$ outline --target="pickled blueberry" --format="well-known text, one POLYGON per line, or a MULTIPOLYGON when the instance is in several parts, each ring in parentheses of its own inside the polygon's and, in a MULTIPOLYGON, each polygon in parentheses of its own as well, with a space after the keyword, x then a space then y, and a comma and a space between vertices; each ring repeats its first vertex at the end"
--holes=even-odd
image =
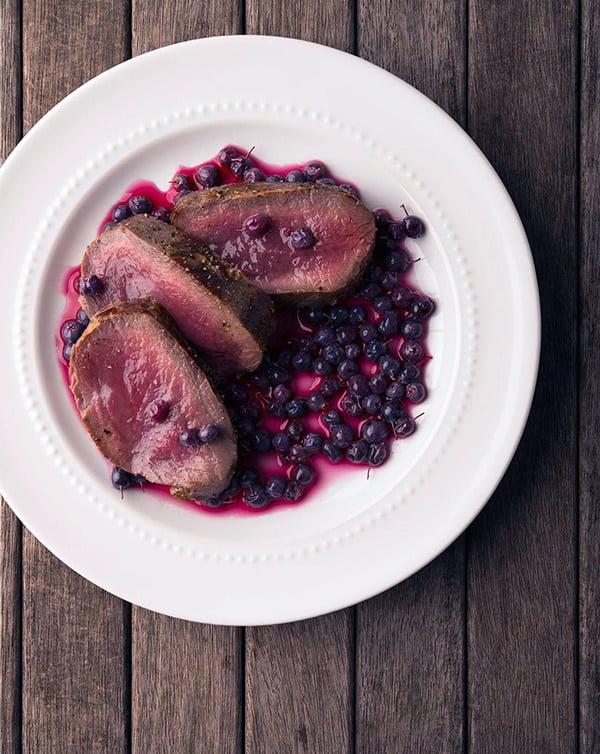
POLYGON ((344 324, 348 321, 349 313, 347 308, 342 306, 331 306, 328 312, 329 320, 332 325, 340 325, 344 324))
POLYGON ((292 360, 292 366, 298 371, 302 372, 306 372, 310 370, 312 363, 312 358, 311 354, 307 351, 302 351, 296 354, 295 354, 292 360))
POLYGON ((288 452, 288 457, 291 462, 300 462, 306 460, 308 457, 308 453, 301 444, 297 443, 297 444, 292 445, 288 452))
POLYGON ((416 296, 413 290, 405 287, 401 287, 394 290, 391 295, 392 300, 395 306, 401 309, 407 308, 414 300, 416 296))
POLYGON ((270 366, 267 370, 267 375, 269 380, 271 384, 276 386, 278 385, 287 384, 292 381, 292 375, 288 371, 281 368, 277 366, 270 366))
POLYGON ((244 172, 243 177, 244 181, 249 182, 258 182, 265 181, 266 177, 264 173, 260 168, 256 167, 251 167, 244 172))
POLYGON ((375 282, 368 283, 362 290, 361 294, 363 297, 370 300, 375 298, 381 294, 382 288, 379 284, 375 282))
POLYGON ((360 305, 355 305, 350 308, 349 315, 349 322, 352 324, 359 324, 363 322, 366 318, 366 311, 364 307, 360 305))
POLYGON ((241 488, 245 489, 251 486, 259 483, 260 479, 258 474, 256 470, 250 468, 242 471, 239 478, 239 483, 241 488))
POLYGON ((243 495, 244 502, 250 507, 254 509, 260 509, 264 507, 268 504, 270 499, 269 496, 264 488, 258 484, 253 484, 246 488, 243 495))
POLYGON ((370 444, 381 442, 388 437, 389 431, 385 422, 378 419, 372 419, 365 422, 361 429, 361 435, 364 440, 370 444))
POLYGON ((340 378, 346 380, 355 375, 359 373, 359 367, 356 361, 346 358, 345 358, 338 364, 337 371, 340 378))
POLYGON ((369 451, 369 446, 364 440, 360 440, 352 443, 346 450, 346 457, 351 463, 358 464, 364 463, 367 459, 369 451))
POLYGON ((345 356, 345 352, 343 348, 339 344, 334 342, 326 345, 323 349, 322 355, 326 360, 332 364, 337 365, 340 363, 345 356))
POLYGON ((120 467, 116 466, 112 469, 111 478, 112 485, 117 489, 123 490, 129 488, 133 483, 133 475, 120 467))
POLYGON ((109 229, 114 227, 118 224, 116 222, 112 221, 108 222, 103 226, 103 231, 109 230, 109 229))
POLYGON ((418 362, 424 357, 424 351, 422 346, 419 342, 408 340, 401 347, 400 354, 403 359, 410 362, 418 362))
POLYGON ((175 204, 182 198, 188 194, 192 192, 191 189, 183 189, 177 193, 174 197, 173 199, 173 203, 175 204))
POLYGON ((409 417, 404 417, 394 422, 392 426, 395 437, 400 438, 407 437, 413 433, 415 429, 415 424, 413 420, 409 417))
POLYGON ((372 341, 365 346, 365 355, 368 359, 372 361, 376 361, 382 356, 386 353, 388 348, 385 342, 377 339, 372 341))
POLYGON ((335 425, 330 428, 330 439, 335 445, 341 448, 346 448, 354 441, 354 433, 351 427, 343 422, 335 425))
POLYGON ((416 381, 420 375, 420 368, 413 363, 407 363, 402 369, 398 378, 399 382, 405 384, 411 383, 416 381))
POLYGON ((393 400, 400 399, 404 397, 405 391, 405 385, 401 382, 397 381, 391 383, 386 390, 385 394, 387 399, 393 400))
POLYGON ((346 183, 341 183, 340 185, 339 183, 339 188, 357 198, 359 197, 359 193, 356 187, 350 184, 346 183))
POLYGON ((333 374, 335 370, 334 366, 328 361, 322 357, 318 357, 312 361, 312 368, 314 372, 318 375, 323 376, 328 376, 333 374))
POLYGON ((188 175, 181 173, 177 173, 171 180, 171 184, 173 188, 177 191, 188 190, 192 190, 192 184, 188 175))
POLYGON ((383 402, 381 396, 378 394, 371 393, 363 398, 361 402, 365 412, 371 415, 376 415, 380 410, 383 402))
POLYGON ((103 288, 103 284, 100 278, 97 275, 93 274, 89 276, 80 278, 79 285, 79 292, 84 295, 93 296, 101 292, 103 288))
POLYGON ((201 442, 198 428, 189 428, 182 431, 179 436, 179 440, 181 444, 185 447, 191 448, 200 445, 201 442))
POLYGON ((306 399, 307 404, 308 408, 312 411, 320 411, 324 410, 327 406, 327 401, 323 393, 319 391, 315 391, 308 395, 306 399))
POLYGON ((283 182, 284 178, 280 175, 276 174, 272 174, 272 175, 267 176, 266 181, 269 182, 283 182))
POLYGON ((362 350, 361 346, 357 343, 350 343, 345 348, 345 354, 346 358, 353 360, 358 360, 361 354, 362 350))
POLYGON ((381 283, 382 287, 387 291, 391 291, 396 288, 396 287, 400 281, 400 273, 391 271, 387 271, 383 277, 381 283))
POLYGON ((342 416, 339 411, 335 410, 330 410, 322 415, 322 420, 325 425, 329 427, 339 424, 343 421, 342 416))
POLYGON ((315 473, 313 468, 307 464, 299 464, 292 469, 291 476, 292 480, 301 486, 305 487, 311 485, 315 478, 315 473))
POLYGON ((400 373, 401 369, 401 362, 395 357, 388 354, 381 357, 379 361, 379 366, 382 373, 387 376, 393 379, 396 379, 400 373))
POLYGON ((387 231, 390 225, 391 216, 387 210, 383 209, 376 209, 373 213, 375 223, 377 231, 387 231))
POLYGON ((282 453, 288 451, 291 446, 291 440, 289 435, 285 432, 279 432, 274 435, 272 439, 272 445, 275 450, 282 453))
POLYGON ((162 399, 156 399, 149 404, 147 410, 147 416, 153 421, 157 423, 163 423, 167 418, 171 409, 170 403, 162 399))
POLYGON ((375 373, 369 380, 369 388, 372 393, 381 394, 385 393, 389 383, 389 381, 387 377, 381 373, 375 373))
POLYGON ((211 188, 217 185, 220 181, 220 171, 218 167, 212 164, 207 164, 199 167, 195 174, 196 183, 203 188, 211 188))
POLYGON ((420 403, 425 399, 426 395, 426 389, 422 383, 409 383, 406 387, 405 395, 408 400, 413 403, 420 403))
POLYGON ((321 387, 321 391, 324 397, 328 399, 334 396, 339 393, 342 389, 342 384, 338 378, 334 377, 329 377, 323 381, 321 387))
POLYGON ((406 413, 401 403, 392 400, 390 401, 385 401, 382 406, 380 412, 381 417, 386 421, 392 423, 406 415, 406 413))
POLYGON ((327 325, 317 330, 314 336, 314 341, 319 345, 324 346, 330 343, 333 343, 336 339, 336 333, 333 327, 327 325))
POLYGON ((252 237, 258 237, 264 235, 271 226, 271 220, 269 216, 261 213, 247 217, 242 224, 242 230, 252 237))
POLYGON ((403 219, 402 223, 407 236, 413 239, 418 238, 423 235, 424 230, 424 226, 421 220, 417 217, 413 215, 408 215, 403 219))
POLYGON ((235 404, 242 404, 250 399, 250 393, 246 387, 238 383, 232 383, 227 389, 225 394, 226 400, 235 404))
POLYGON ((360 326, 358 332, 360 338, 364 343, 369 343, 375 339, 378 335, 378 329, 374 324, 370 323, 365 323, 360 326))
POLYGON ((348 380, 348 387, 350 391, 360 397, 363 397, 369 394, 370 390, 369 385, 369 379, 364 375, 360 374, 356 374, 348 380))
POLYGON ((287 482, 285 478, 279 475, 272 475, 267 481, 265 485, 265 491, 270 498, 275 499, 283 497, 284 495, 287 482))
POLYGON ((264 453, 270 450, 272 446, 272 435, 267 429, 257 429, 252 436, 252 443, 255 449, 260 453, 264 453))
POLYGON ((305 174, 301 171, 296 169, 288 172, 285 178, 286 182, 298 183, 302 183, 307 181, 305 174))
POLYGON ((391 337, 398 332, 399 324, 399 319, 397 313, 394 311, 385 312, 378 325, 378 331, 385 337, 391 337))
POLYGON ((316 240, 311 230, 305 227, 301 227, 293 230, 290 235, 291 244, 296 249, 306 249, 314 246, 316 240))
POLYGON ((354 342, 357 334, 356 329, 353 325, 349 324, 344 324, 337 328, 336 335, 337 333, 337 340, 340 345, 345 346, 350 344, 354 342))
POLYGON ((342 450, 330 440, 326 440, 323 445, 322 452, 323 456, 328 460, 333 463, 339 463, 342 459, 342 450))
POLYGON ((229 166, 230 170, 235 176, 239 178, 243 178, 245 172, 249 170, 252 166, 251 160, 247 157, 243 156, 237 156, 230 160, 229 166))
POLYGON ((113 209, 111 214, 112 218, 115 222, 119 222, 126 219, 132 215, 132 212, 127 204, 117 204, 113 209))
POLYGON ((324 439, 319 433, 315 432, 308 432, 302 441, 302 445, 308 455, 313 455, 321 450, 323 446, 324 439))
POLYGON ((298 501, 302 496, 303 492, 301 487, 295 482, 289 482, 286 486, 284 496, 288 501, 294 502, 298 501))
POLYGON ((303 426, 300 422, 295 421, 291 421, 288 425, 286 430, 290 438, 297 441, 303 438, 305 434, 305 430, 303 426))
POLYGON ((369 448, 367 461, 370 466, 375 467, 381 466, 384 463, 388 456, 388 451, 384 442, 371 444, 369 448))
POLYGON ((331 178, 327 177, 322 177, 324 178, 320 178, 316 179, 315 183, 319 185, 336 186, 336 185, 335 181, 331 178))
POLYGON ((74 343, 66 342, 62 350, 62 355, 64 359, 68 362, 70 359, 71 354, 74 343))
POLYGON ((309 182, 314 182, 318 179, 325 178, 326 176, 326 171, 325 167, 323 163, 319 161, 313 161, 305 164, 303 171, 306 178, 309 182))
POLYGON ((389 227, 389 231, 390 235, 394 240, 399 241, 404 240, 407 235, 404 224, 401 220, 400 222, 394 222, 390 223, 389 227))
POLYGON ((86 327, 79 321, 76 319, 74 320, 68 320, 64 322, 61 328, 61 338, 67 343, 74 343, 81 337, 86 327))
POLYGON ((380 282, 384 274, 384 270, 379 265, 371 264, 368 268, 364 279, 368 282, 380 282))
POLYGON ((221 163, 225 166, 230 167, 231 163, 234 158, 239 157, 239 152, 232 147, 226 147, 218 152, 218 158, 221 163))
POLYGON ((128 202, 128 206, 132 214, 147 214, 152 213, 153 205, 150 199, 143 195, 133 195, 128 202))
POLYGON ((293 419, 297 419, 302 417, 307 413, 307 408, 306 401, 301 398, 297 397, 289 400, 285 405, 286 413, 289 417, 293 419))
POLYGON ((256 422, 260 417, 260 412, 257 406, 250 402, 246 402, 239 407, 238 411, 241 418, 250 420, 256 422))
POLYGON ((422 319, 429 317, 434 310, 435 306, 432 300, 426 297, 419 297, 411 304, 411 312, 413 316, 422 319))
POLYGON ((349 393, 343 397, 340 406, 343 412, 347 415, 356 418, 361 417, 364 413, 360 397, 355 394, 349 393))
POLYGON ((170 212, 167 208, 163 207, 158 207, 152 212, 152 216, 164 222, 169 223, 170 221, 170 212))
POLYGON ((409 264, 408 258, 405 252, 399 249, 387 251, 384 257, 384 265, 388 271, 404 273, 407 269, 409 264))
POLYGON ((421 337, 424 329, 422 323, 417 320, 411 319, 406 319, 401 326, 401 331, 404 336, 409 339, 413 340, 417 339, 421 337))
POLYGON ((389 311, 393 308, 393 304, 390 298, 386 296, 379 296, 374 301, 374 308, 379 312, 384 312, 389 311))
POLYGON ((325 323, 327 319, 325 312, 321 309, 315 308, 308 308, 303 313, 303 317, 307 323, 311 326, 317 326, 321 325, 325 323))
POLYGON ((268 402, 266 410, 269 415, 279 418, 282 418, 286 416, 285 404, 277 401, 268 402))
POLYGON ((293 392, 291 388, 287 385, 283 384, 277 384, 273 389, 273 398, 277 401, 281 401, 286 402, 293 397, 293 392))

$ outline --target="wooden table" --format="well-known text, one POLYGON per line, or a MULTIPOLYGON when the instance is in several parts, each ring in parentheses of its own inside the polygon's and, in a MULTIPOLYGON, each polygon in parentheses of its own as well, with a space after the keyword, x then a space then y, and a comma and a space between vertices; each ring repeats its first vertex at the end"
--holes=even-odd
MULTIPOLYGON (((0 157, 5 157, 23 135, 50 107, 85 80, 132 55, 188 38, 244 32, 302 37, 354 52, 403 77, 445 108, 475 139, 505 181, 525 224, 534 253, 542 298, 544 339, 540 378, 531 418, 516 457, 494 497, 465 535, 419 574, 386 593, 350 609, 310 621, 276 627, 240 629, 191 624, 147 612, 108 595, 68 570, 25 531, 4 503, 0 511, 0 749, 2 753, 253 753, 309 752, 313 754, 454 753, 560 754, 600 752, 600 513, 597 457, 600 282, 597 247, 600 239, 600 121, 597 68, 600 43, 600 5, 592 0, 289 0, 171 0, 0 0, 0 157)), ((3 423, 10 428, 9 407, 3 406, 3 423)))

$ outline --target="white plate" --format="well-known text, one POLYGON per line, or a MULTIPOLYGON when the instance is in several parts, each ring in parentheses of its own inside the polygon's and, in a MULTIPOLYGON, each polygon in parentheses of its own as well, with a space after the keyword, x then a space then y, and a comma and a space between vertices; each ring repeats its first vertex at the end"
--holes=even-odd
POLYGON ((5 421, 0 467, 0 487, 9 504, 34 535, 70 567, 107 590, 138 605, 178 617, 224 624, 265 624, 314 616, 360 601, 408 577, 452 542, 483 507, 508 465, 524 427, 534 387, 539 353, 539 302, 532 260, 521 223, 497 175, 463 131, 434 104, 402 81, 357 58, 320 46, 287 39, 259 37, 224 37, 183 43, 135 58, 95 78, 60 103, 25 137, 0 170, 2 275, 0 281, 0 348, 5 357, 0 379, 5 421), (427 234, 411 248, 424 260, 414 267, 414 282, 439 302, 428 342, 434 356, 428 375, 430 394, 416 435, 394 446, 393 460, 368 476, 361 469, 337 478, 303 504, 256 515, 210 515, 148 493, 128 492, 122 501, 107 481, 107 468, 76 416, 56 361, 54 339, 63 304, 60 286, 67 268, 78 263, 105 210, 129 183, 144 177, 164 186, 178 164, 198 164, 229 142, 256 147, 259 158, 276 163, 322 158, 335 173, 360 185, 365 203, 397 210, 402 201, 427 222, 427 234))

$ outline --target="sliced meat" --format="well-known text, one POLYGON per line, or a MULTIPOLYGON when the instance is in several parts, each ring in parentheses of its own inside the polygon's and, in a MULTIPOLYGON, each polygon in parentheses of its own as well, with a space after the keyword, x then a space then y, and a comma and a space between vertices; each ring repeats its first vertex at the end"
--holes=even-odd
POLYGON ((144 297, 149 297, 161 304, 174 319, 182 333, 199 348, 218 379, 253 370, 260 364, 265 344, 273 324, 272 304, 270 298, 246 280, 238 270, 215 256, 201 243, 152 216, 137 215, 105 231, 86 248, 82 263, 82 285, 81 304, 89 317, 110 303, 144 297))
POLYGON ((372 214, 359 200, 342 189, 324 185, 258 182, 226 185, 191 193, 180 199, 173 212, 172 221, 178 228, 206 243, 213 252, 242 271, 246 277, 284 304, 303 306, 330 303, 350 289, 361 275, 370 257, 375 239, 375 226, 372 214))
POLYGON ((98 447, 108 460, 130 472, 141 475, 151 482, 170 486, 172 495, 186 499, 205 499, 217 494, 227 486, 235 468, 237 451, 233 428, 225 408, 189 347, 181 337, 172 319, 155 303, 146 299, 113 304, 100 311, 92 320, 72 350, 69 367, 71 388, 78 408, 89 433, 98 447), (180 435, 188 430, 188 437, 194 438, 196 430, 211 424, 217 427, 217 438, 211 442, 201 442, 190 447, 183 444, 180 435))

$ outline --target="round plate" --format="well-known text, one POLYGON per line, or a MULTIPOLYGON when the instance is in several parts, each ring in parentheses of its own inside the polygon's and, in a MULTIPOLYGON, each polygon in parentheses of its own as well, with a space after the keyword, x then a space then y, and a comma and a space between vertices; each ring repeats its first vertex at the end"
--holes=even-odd
POLYGON ((305 618, 337 609, 367 598, 411 575, 452 542, 478 513, 498 483, 519 441, 531 402, 539 355, 539 302, 532 260, 521 223, 496 173, 462 130, 434 104, 402 81, 353 56, 301 41, 264 37, 225 37, 189 42, 157 50, 119 65, 87 83, 59 104, 29 132, 0 170, 2 275, 0 282, 0 347, 5 355, 0 384, 5 405, 11 404, 12 418, 0 459, 0 487, 10 506, 37 538, 70 567, 101 587, 138 605, 185 619, 226 624, 265 624, 305 618), (61 283, 68 268, 78 263, 105 210, 129 183, 143 177, 165 186, 178 164, 198 164, 229 142, 255 147, 261 159, 278 164, 322 158, 336 175, 359 184, 365 203, 398 211, 401 203, 426 220, 427 234, 408 248, 422 260, 413 266, 413 282, 438 302, 428 341, 433 357, 427 376, 430 392, 415 436, 394 444, 393 458, 381 469, 352 471, 323 481, 319 491, 298 506, 282 506, 258 515, 210 514, 147 491, 127 492, 123 498, 109 484, 106 465, 76 415, 55 355, 55 334, 63 306, 61 283))

